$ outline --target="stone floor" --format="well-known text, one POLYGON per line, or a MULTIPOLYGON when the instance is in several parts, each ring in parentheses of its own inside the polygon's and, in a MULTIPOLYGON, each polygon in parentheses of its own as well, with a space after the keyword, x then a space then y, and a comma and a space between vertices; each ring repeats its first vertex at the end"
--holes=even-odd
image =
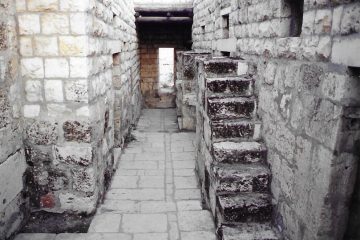
POLYGON ((169 109, 144 110, 139 122, 138 127, 134 134, 136 141, 130 143, 123 154, 111 186, 104 203, 99 207, 87 234, 19 234, 15 240, 156 240, 215 240, 214 227, 210 212, 201 209, 200 193, 194 171, 195 157, 194 147, 195 133, 178 133, 175 110, 169 109))

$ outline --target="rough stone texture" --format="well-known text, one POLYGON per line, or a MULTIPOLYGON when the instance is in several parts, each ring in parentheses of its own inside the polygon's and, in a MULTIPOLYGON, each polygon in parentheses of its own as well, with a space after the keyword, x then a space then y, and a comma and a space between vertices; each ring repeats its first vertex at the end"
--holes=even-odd
POLYGON ((94 212, 97 204, 103 197, 112 175, 114 166, 113 149, 115 145, 122 147, 131 127, 139 117, 141 105, 140 86, 140 70, 138 48, 135 26, 134 8, 132 1, 109 1, 101 0, 91 1, 43 0, 18 0, 16 3, 21 60, 20 64, 25 90, 23 114, 24 120, 24 134, 26 158, 28 165, 25 181, 32 210, 82 212, 89 213, 94 212))
POLYGON ((21 116, 22 102, 21 98, 22 94, 22 80, 20 74, 20 59, 18 53, 18 39, 16 31, 16 16, 15 1, 5 0, 0 2, 0 197, 1 201, 0 206, 0 239, 5 239, 11 236, 23 223, 27 217, 28 205, 23 193, 24 186, 23 183, 23 178, 26 167, 25 157, 22 140, 22 134, 23 126, 21 116))
MULTIPOLYGON (((273 176, 271 187, 274 197, 274 201, 277 205, 274 220, 286 239, 343 239, 349 210, 348 206, 354 186, 358 155, 359 130, 357 114, 346 115, 347 110, 356 114, 360 106, 358 98, 360 92, 358 70, 347 66, 358 67, 359 32, 359 1, 304 1, 303 23, 300 36, 294 37, 289 36, 294 29, 290 29, 291 10, 285 1, 228 1, 194 0, 193 51, 213 51, 214 55, 221 56, 218 46, 225 40, 229 42, 236 42, 236 50, 229 48, 230 56, 243 58, 257 66, 257 75, 255 85, 255 93, 259 96, 258 112, 263 124, 262 135, 268 150, 268 159, 273 176), (223 18, 229 13, 229 28, 225 28, 223 18)), ((234 65, 222 64, 222 74, 232 74, 236 69, 234 65)), ((356 218, 352 218, 351 234, 346 237, 356 239, 356 218)), ((198 97, 200 106, 206 106, 205 95, 200 89, 198 97)), ((199 125, 198 135, 202 136, 203 132, 208 132, 210 124, 199 125)), ((350 212, 359 213, 355 198, 350 212)), ((217 68, 208 64, 208 71, 214 72, 217 68)), ((206 143, 198 146, 205 152, 206 143)), ((204 84, 205 79, 199 78, 200 86, 204 84)), ((208 161, 209 157, 205 154, 202 158, 208 161)), ((198 112, 198 120, 202 113, 198 112)))

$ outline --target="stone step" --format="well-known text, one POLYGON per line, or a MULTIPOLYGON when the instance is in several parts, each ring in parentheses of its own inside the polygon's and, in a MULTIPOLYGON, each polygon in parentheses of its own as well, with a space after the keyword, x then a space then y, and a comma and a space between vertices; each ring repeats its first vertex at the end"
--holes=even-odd
POLYGON ((262 193, 240 193, 235 195, 221 195, 217 196, 216 209, 217 224, 219 226, 223 224, 232 224, 242 222, 263 222, 270 221, 272 212, 272 208, 271 195, 262 193))
POLYGON ((232 142, 228 141, 224 142, 213 143, 213 151, 214 157, 216 162, 221 163, 240 163, 244 164, 255 163, 265 163, 267 150, 264 144, 256 142, 232 142))
POLYGON ((204 72, 206 77, 216 77, 223 76, 221 77, 239 76, 249 74, 253 74, 255 71, 255 67, 241 59, 230 58, 224 57, 214 57, 204 61, 204 72))
POLYGON ((220 230, 220 239, 223 240, 278 240, 282 239, 279 234, 277 230, 273 227, 271 223, 267 222, 265 223, 244 223, 232 226, 222 226, 220 230))
POLYGON ((215 95, 222 94, 227 95, 248 96, 252 96, 254 92, 254 80, 251 76, 243 75, 245 76, 238 77, 234 77, 212 78, 207 78, 206 81, 207 88, 209 92, 208 95, 215 95))
POLYGON ((246 119, 232 119, 230 120, 211 121, 211 125, 212 137, 215 139, 225 139, 234 138, 249 139, 256 140, 260 139, 261 121, 254 121, 246 119))
POLYGON ((212 182, 215 183, 215 189, 218 194, 228 193, 253 192, 263 193, 267 193, 270 191, 271 173, 268 167, 262 164, 219 164, 214 166, 212 171, 213 175, 212 178, 212 182))
POLYGON ((227 98, 217 97, 209 97, 207 100, 207 113, 210 119, 215 120, 227 119, 248 118, 254 118, 256 114, 256 99, 253 97, 248 98, 244 97, 231 97, 227 98))

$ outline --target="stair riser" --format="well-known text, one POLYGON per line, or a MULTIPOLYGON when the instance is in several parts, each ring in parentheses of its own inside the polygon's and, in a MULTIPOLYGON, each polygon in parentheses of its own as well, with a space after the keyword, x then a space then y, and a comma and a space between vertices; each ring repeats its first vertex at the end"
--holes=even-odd
POLYGON ((219 76, 237 76, 238 70, 238 63, 236 62, 222 62, 218 61, 220 62, 208 62, 204 63, 204 72, 208 77, 219 76))
POLYGON ((220 122, 218 123, 213 123, 211 127, 212 131, 212 136, 215 138, 242 138, 247 139, 258 140, 260 137, 260 128, 261 128, 260 124, 250 123, 224 123, 220 122))
POLYGON ((259 163, 264 163, 266 158, 266 150, 256 151, 241 151, 241 152, 234 150, 230 151, 214 150, 214 154, 215 158, 218 162, 225 163, 240 163, 244 164, 259 163))
POLYGON ((255 116, 256 108, 256 104, 254 100, 240 101, 226 101, 222 102, 216 101, 216 102, 211 100, 213 99, 208 99, 207 106, 207 112, 209 116, 210 119, 215 120, 227 119, 248 118, 252 118, 255 116))
POLYGON ((251 192, 266 193, 270 191, 270 185, 271 177, 267 174, 263 174, 265 175, 252 176, 246 175, 248 176, 238 176, 233 178, 219 179, 215 180, 214 178, 217 193, 240 193, 251 192))
POLYGON ((235 94, 238 96, 252 96, 253 94, 253 81, 242 81, 222 80, 210 80, 212 81, 207 81, 207 88, 210 92, 218 94, 235 94))
POLYGON ((218 227, 220 223, 221 224, 243 222, 263 222, 270 221, 272 212, 272 206, 270 202, 266 204, 262 205, 245 205, 241 207, 239 206, 235 208, 231 207, 223 209, 218 200, 217 202, 217 208, 216 206, 217 211, 216 215, 218 216, 218 223, 218 227))

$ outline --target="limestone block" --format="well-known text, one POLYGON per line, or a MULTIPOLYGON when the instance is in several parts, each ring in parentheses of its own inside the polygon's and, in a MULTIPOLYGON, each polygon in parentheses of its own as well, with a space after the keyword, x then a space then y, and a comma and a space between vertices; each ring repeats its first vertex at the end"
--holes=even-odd
POLYGON ((65 95, 67 100, 78 102, 87 102, 88 100, 88 84, 87 80, 76 80, 72 81, 67 81, 65 84, 65 95))
POLYGON ((64 37, 59 37, 59 40, 60 54, 66 56, 86 56, 87 54, 88 42, 88 38, 84 36, 75 37, 71 36, 62 36, 64 37))
POLYGON ((90 24, 92 20, 90 16, 86 13, 74 13, 70 14, 70 19, 71 33, 81 35, 87 34, 89 30, 89 24, 90 24))
POLYGON ((80 1, 76 0, 60 0, 60 9, 64 11, 76 11, 85 12, 91 6, 90 1, 91 0, 84 0, 80 1))
POLYGON ((25 58, 21 60, 21 69, 22 75, 23 77, 32 78, 43 78, 44 76, 44 69, 43 62, 41 58, 25 58))
POLYGON ((39 15, 33 14, 24 14, 18 16, 19 32, 21 35, 25 35, 36 34, 40 33, 40 20, 39 15))
POLYGON ((26 0, 16 0, 16 10, 17 12, 21 12, 26 11, 26 0))
POLYGON ((45 34, 68 34, 69 32, 69 23, 68 16, 65 14, 50 13, 46 13, 46 14, 41 15, 41 23, 42 33, 45 34))
POLYGON ((57 56, 58 54, 58 47, 57 38, 55 37, 35 37, 34 40, 34 54, 38 56, 57 56))
POLYGON ((72 109, 68 108, 65 104, 51 103, 50 103, 46 105, 48 116, 51 117, 56 118, 61 117, 65 115, 71 114, 72 113, 72 109))
POLYGON ((57 127, 57 123, 48 122, 44 121, 38 121, 29 126, 29 127, 26 132, 26 138, 32 143, 39 145, 50 145, 55 144, 58 138, 57 127))
POLYGON ((1 188, 0 197, 1 198, 0 205, 0 212, 3 212, 6 207, 23 189, 23 183, 22 179, 26 168, 26 163, 22 152, 18 152, 13 155, 6 161, 0 165, 0 190, 1 188))
POLYGON ((308 11, 304 13, 303 17, 303 21, 301 34, 306 35, 310 35, 314 33, 314 22, 316 11, 308 11))
POLYGON ((87 146, 79 146, 73 145, 71 146, 54 146, 53 149, 54 159, 54 163, 57 165, 61 163, 66 164, 71 164, 83 166, 87 166, 91 164, 93 161, 93 153, 92 148, 91 146, 85 147, 87 146))
POLYGON ((64 137, 66 141, 71 141, 84 142, 89 143, 91 140, 91 127, 88 122, 70 121, 71 120, 64 122, 63 127, 64 133, 64 137))
POLYGON ((341 23, 341 34, 346 35, 344 34, 359 33, 360 31, 360 4, 356 3, 358 4, 349 5, 345 6, 343 11, 341 23))
POLYGON ((77 109, 76 112, 76 116, 81 117, 89 117, 90 115, 90 110, 88 106, 84 106, 82 107, 77 109))
POLYGON ((334 39, 332 47, 332 51, 331 60, 332 62, 349 66, 358 67, 360 67, 360 54, 353 54, 355 53, 359 53, 360 51, 360 39, 357 35, 353 36, 350 35, 349 37, 341 37, 334 39))
POLYGON ((89 74, 89 70, 91 67, 91 63, 88 58, 83 57, 79 57, 77 58, 70 58, 70 77, 73 78, 87 78, 89 74))
POLYGON ((35 11, 39 12, 54 11, 58 10, 58 0, 27 0, 27 4, 29 12, 30 11, 35 11))
POLYGON ((62 102, 64 101, 63 92, 63 85, 61 80, 45 80, 44 85, 45 97, 46 101, 53 102, 62 102))
POLYGON ((335 8, 334 8, 333 12, 332 27, 332 33, 333 35, 338 34, 340 33, 341 27, 341 20, 344 6, 339 6, 335 8))
POLYGON ((40 114, 40 105, 24 105, 24 109, 23 110, 25 119, 26 118, 35 118, 39 116, 40 114))
POLYGON ((42 85, 40 81, 36 80, 28 80, 30 81, 26 81, 25 85, 26 99, 27 101, 32 102, 36 102, 41 101, 43 100, 42 95, 42 85))
POLYGON ((95 171, 93 168, 88 168, 86 169, 74 169, 72 170, 73 176, 73 186, 77 191, 86 192, 90 192, 90 193, 95 191, 96 178, 95 171))
POLYGON ((48 58, 50 59, 45 59, 45 77, 50 78, 68 78, 69 76, 69 65, 67 59, 63 58, 48 58))
POLYGON ((20 53, 22 56, 26 56, 26 57, 34 55, 33 54, 32 43, 32 39, 28 37, 21 37, 19 41, 20 45, 20 53))
POLYGON ((332 14, 332 10, 328 9, 320 9, 322 10, 317 10, 316 13, 314 22, 314 26, 315 34, 331 33, 332 14))
POLYGON ((91 196, 84 197, 82 196, 78 196, 72 193, 60 193, 59 196, 61 207, 64 210, 72 211, 80 213, 84 212, 89 214, 96 210, 97 199, 96 199, 95 195, 91 196))

